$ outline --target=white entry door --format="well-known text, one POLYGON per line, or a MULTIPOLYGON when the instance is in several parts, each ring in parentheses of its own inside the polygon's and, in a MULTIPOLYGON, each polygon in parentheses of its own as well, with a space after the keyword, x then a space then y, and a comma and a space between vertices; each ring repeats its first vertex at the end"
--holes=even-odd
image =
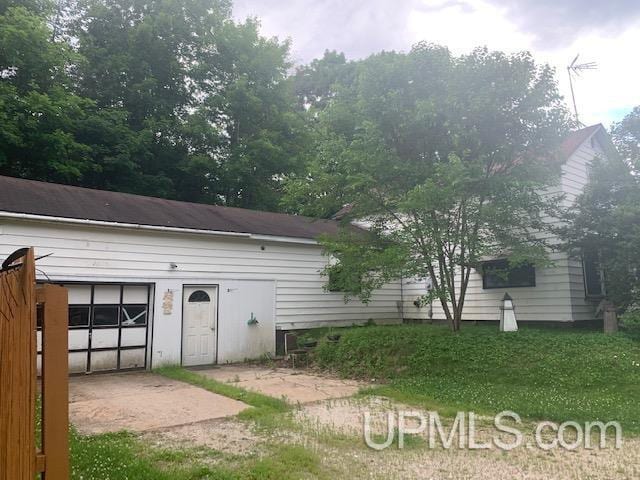
POLYGON ((201 287, 184 287, 183 315, 182 362, 184 366, 206 365, 215 363, 216 355, 217 315, 217 286, 211 286, 201 287))

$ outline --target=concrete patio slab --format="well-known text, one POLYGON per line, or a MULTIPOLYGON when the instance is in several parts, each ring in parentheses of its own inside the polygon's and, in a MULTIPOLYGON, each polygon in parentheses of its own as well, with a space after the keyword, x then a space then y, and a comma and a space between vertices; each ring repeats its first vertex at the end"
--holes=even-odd
POLYGON ((70 382, 70 420, 81 433, 92 434, 126 430, 140 432, 232 416, 250 407, 244 403, 212 393, 197 387, 150 373, 120 373, 80 377, 71 377, 70 382))
POLYGON ((274 369, 266 367, 247 365, 225 365, 203 370, 199 369, 198 373, 220 382, 233 384, 245 389, 254 391, 277 398, 284 398, 291 403, 311 403, 326 400, 353 396, 364 385, 358 382, 318 376, 289 369, 278 368, 274 369))

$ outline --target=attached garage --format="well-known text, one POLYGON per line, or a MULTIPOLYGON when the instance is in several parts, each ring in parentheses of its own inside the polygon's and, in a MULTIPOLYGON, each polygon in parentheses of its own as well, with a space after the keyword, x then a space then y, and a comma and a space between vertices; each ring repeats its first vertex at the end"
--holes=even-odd
POLYGON ((163 365, 207 365, 256 359, 276 352, 277 332, 326 326, 342 326, 370 322, 400 322, 401 289, 398 281, 375 292, 367 305, 355 300, 345 303, 343 293, 325 291, 322 271, 329 261, 317 241, 318 236, 338 234, 340 225, 336 221, 183 202, 32 181, 0 176, 0 259, 21 247, 34 246, 39 281, 65 285, 69 291, 69 364, 75 374, 154 368, 163 365))
MULTIPOLYGON (((64 285, 69 291, 69 369, 71 373, 82 373, 139 369, 147 368, 147 350, 149 339, 149 326, 152 284, 106 284, 73 283, 64 285)), ((41 346, 41 333, 38 331, 38 346, 41 346)))

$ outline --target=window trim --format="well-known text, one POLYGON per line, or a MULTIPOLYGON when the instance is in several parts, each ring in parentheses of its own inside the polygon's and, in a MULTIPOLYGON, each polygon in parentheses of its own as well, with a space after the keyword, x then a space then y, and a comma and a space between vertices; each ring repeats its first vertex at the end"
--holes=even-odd
POLYGON ((187 298, 187 303, 211 303, 211 298, 209 294, 209 293, 202 289, 198 289, 200 290, 196 290, 190 294, 188 300, 187 298), (199 296, 197 295, 195 294, 199 294, 199 296))
MULTIPOLYGON (((535 266, 531 264, 527 265, 532 269, 529 278, 530 282, 526 285, 509 284, 507 279, 505 285, 495 286, 487 286, 487 274, 485 271, 486 267, 492 264, 501 264, 508 268, 508 259, 496 259, 482 262, 481 272, 482 278, 482 286, 483 290, 511 289, 512 288, 533 288, 537 286, 537 274, 535 266)), ((526 265, 522 265, 521 267, 528 266, 526 265)))

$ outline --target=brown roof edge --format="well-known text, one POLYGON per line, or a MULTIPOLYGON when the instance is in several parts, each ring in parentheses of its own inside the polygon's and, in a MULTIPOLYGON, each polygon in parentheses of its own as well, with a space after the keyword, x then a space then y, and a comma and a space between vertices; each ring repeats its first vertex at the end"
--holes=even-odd
POLYGON ((563 161, 567 161, 572 154, 586 141, 590 138, 597 132, 601 130, 606 131, 604 127, 601 123, 598 123, 572 132, 565 138, 561 144, 560 149, 563 161))
POLYGON ((332 235, 338 233, 341 222, 286 214, 187 202, 123 193, 0 176, 0 211, 41 216, 137 225, 238 233, 308 239, 315 239, 324 234, 332 235))

